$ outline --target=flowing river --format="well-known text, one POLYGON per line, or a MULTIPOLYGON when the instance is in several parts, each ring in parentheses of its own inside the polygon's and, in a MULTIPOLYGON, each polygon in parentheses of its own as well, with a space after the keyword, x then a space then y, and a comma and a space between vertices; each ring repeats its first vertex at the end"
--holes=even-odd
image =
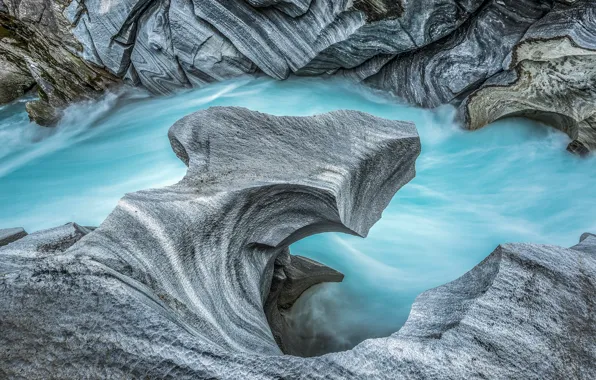
POLYGON ((217 84, 167 97, 151 98, 138 91, 120 96, 108 95, 98 102, 71 106, 57 128, 42 128, 28 122, 23 100, 0 108, 0 228, 23 226, 29 232, 73 221, 83 225, 99 225, 126 192, 175 183, 185 174, 185 167, 172 153, 167 136, 168 128, 178 119, 194 111, 217 105, 235 105, 277 115, 310 115, 343 108, 361 110, 381 117, 415 122, 421 137, 422 153, 418 160, 416 177, 398 193, 366 239, 331 233, 314 236, 295 243, 291 248, 293 253, 310 257, 345 273, 344 283, 320 285, 306 292, 294 307, 292 318, 297 329, 313 338, 312 354, 349 348, 366 338, 390 335, 406 321, 413 300, 421 292, 459 277, 487 256, 501 242, 531 242, 571 246, 586 231, 596 232, 596 157, 581 159, 566 152, 567 136, 555 130, 525 119, 502 120, 474 133, 461 130, 453 121, 454 109, 446 107, 431 111, 403 105, 359 86, 335 80, 296 79, 280 82, 267 79, 246 78, 217 84))

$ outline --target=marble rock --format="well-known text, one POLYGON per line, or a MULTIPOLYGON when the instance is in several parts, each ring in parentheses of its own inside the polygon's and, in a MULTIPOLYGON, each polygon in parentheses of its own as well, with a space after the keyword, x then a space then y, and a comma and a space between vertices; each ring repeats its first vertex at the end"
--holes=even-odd
POLYGON ((73 35, 84 45, 80 55, 119 76, 125 76, 135 84, 142 85, 154 93, 167 93, 179 88, 202 85, 207 82, 259 71, 277 79, 284 79, 293 73, 301 75, 315 75, 353 69, 352 76, 363 78, 370 74, 371 61, 387 63, 395 55, 420 48, 449 35, 461 26, 478 11, 483 2, 479 0, 433 0, 415 1, 361 0, 357 1, 339 0, 210 0, 206 1, 186 0, 130 0, 114 3, 91 0, 86 1, 74 0, 65 12, 73 27, 73 35))
MULTIPOLYGON (((461 107, 462 122, 470 129, 476 129, 502 117, 521 115, 544 120, 569 134, 572 140, 568 150, 587 155, 596 145, 596 138, 593 103, 594 41, 594 2, 589 0, 566 1, 544 0, 156 0, 106 1, 102 0, 1 0, 0 25, 9 34, 0 32, 0 53, 11 57, 10 62, 38 85, 41 100, 28 104, 29 114, 41 124, 51 124, 61 116, 60 110, 73 101, 91 98, 120 82, 143 87, 153 94, 167 94, 183 89, 249 74, 264 74, 280 80, 293 75, 337 75, 361 82, 394 95, 403 101, 423 107, 435 107, 449 102, 461 107), (72 81, 70 70, 77 75, 72 81)), ((10 97, 19 96, 19 86, 13 88, 10 97)))
POLYGON ((90 232, 94 228, 81 226, 75 223, 69 223, 62 226, 43 230, 28 234, 21 228, 17 228, 0 230, 0 234, 4 231, 11 234, 16 238, 9 242, 1 241, 5 244, 0 243, 0 246, 5 245, 1 251, 6 254, 12 254, 18 252, 21 256, 26 254, 33 255, 60 253, 71 247, 75 243, 90 232))
POLYGON ((591 378, 596 369, 596 327, 593 310, 596 300, 596 235, 583 234, 580 243, 570 248, 522 243, 501 245, 472 270, 453 282, 420 294, 404 327, 387 338, 366 340, 351 350, 308 358, 281 353, 300 353, 300 344, 283 325, 283 311, 308 287, 321 281, 340 280, 342 275, 312 261, 288 254, 288 245, 301 238, 321 231, 338 231, 365 236, 395 192, 414 176, 414 162, 421 148, 413 124, 380 119, 355 111, 339 111, 311 117, 275 117, 239 108, 216 107, 189 115, 170 128, 169 136, 174 152, 189 167, 186 176, 176 185, 126 195, 101 226, 91 232, 73 224, 30 235, 0 249, 0 378, 68 378, 107 377, 111 378, 398 379, 520 378, 527 379, 591 378))
POLYGON ((495 120, 510 116, 523 116, 539 120, 555 127, 568 134, 572 141, 567 149, 583 156, 596 149, 596 57, 596 2, 581 0, 568 4, 557 4, 551 12, 530 27, 523 37, 514 47, 508 69, 486 82, 466 99, 460 107, 461 117, 468 129, 477 129, 495 120))
POLYGON ((424 107, 434 107, 457 100, 481 84, 491 76, 502 71, 503 62, 530 26, 545 15, 550 9, 548 2, 529 0, 491 0, 486 2, 460 27, 452 33, 437 41, 412 52, 407 52, 396 56, 383 66, 373 75, 365 79, 365 83, 377 88, 391 92, 400 99, 424 107))
MULTIPOLYGON (((322 281, 341 281, 342 275, 308 259, 289 255, 288 245, 303 237, 323 231, 338 231, 365 236, 397 190, 414 177, 414 162, 420 151, 420 142, 413 123, 385 120, 355 111, 340 111, 309 117, 276 117, 244 109, 216 107, 184 117, 170 129, 169 136, 174 152, 188 167, 188 173, 178 184, 161 189, 142 191, 125 196, 101 226, 66 249, 64 233, 52 230, 30 235, 0 250, 1 295, 0 334, 0 348, 0 376, 42 377, 49 373, 59 377, 84 377, 102 373, 109 377, 166 376, 239 376, 223 357, 281 356, 283 350, 300 352, 299 342, 286 337, 283 313, 307 288, 322 281)), ((82 226, 63 226, 71 235, 82 226)))

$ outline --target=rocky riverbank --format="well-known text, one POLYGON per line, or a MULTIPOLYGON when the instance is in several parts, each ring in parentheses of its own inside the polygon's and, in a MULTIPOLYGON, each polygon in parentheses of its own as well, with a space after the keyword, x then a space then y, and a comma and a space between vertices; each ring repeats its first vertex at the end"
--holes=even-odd
POLYGON ((434 107, 446 103, 461 104, 463 124, 470 129, 477 129, 498 118, 514 115, 536 118, 567 132, 573 141, 568 149, 584 155, 596 146, 593 117, 594 91, 593 32, 596 28, 595 5, 593 1, 517 0, 431 0, 402 2, 379 0, 244 1, 216 0, 128 0, 113 2, 94 0, 3 0, 0 5, 0 53, 4 57, 0 99, 11 99, 37 84, 41 100, 30 103, 29 113, 38 123, 49 124, 59 116, 59 110, 70 102, 91 97, 123 81, 160 94, 247 74, 263 74, 282 80, 291 75, 338 75, 347 76, 393 94, 407 102, 426 107, 434 107))

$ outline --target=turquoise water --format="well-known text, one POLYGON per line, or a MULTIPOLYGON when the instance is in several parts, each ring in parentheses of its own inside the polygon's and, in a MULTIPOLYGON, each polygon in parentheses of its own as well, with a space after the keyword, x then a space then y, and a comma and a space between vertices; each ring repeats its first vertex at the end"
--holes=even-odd
POLYGON ((99 225, 125 192, 176 183, 186 170, 171 151, 166 134, 170 125, 188 113, 214 105, 235 105, 279 115, 309 115, 341 108, 357 109, 387 118, 415 121, 421 136, 423 151, 417 162, 417 177, 397 194, 379 222, 365 239, 339 234, 323 234, 300 241, 292 246, 292 252, 314 258, 343 272, 346 276, 344 283, 323 285, 300 300, 293 316, 298 328, 308 335, 325 338, 329 349, 349 348, 364 338, 387 335, 397 330, 405 321, 414 298, 421 292, 459 277, 487 256, 499 243, 525 241, 571 246, 584 231, 596 231, 596 201, 596 158, 580 159, 565 152, 568 136, 536 123, 519 119, 505 120, 473 133, 461 130, 452 121, 453 109, 446 107, 433 112, 401 105, 360 87, 342 82, 300 79, 278 82, 262 79, 241 79, 163 98, 148 98, 140 92, 119 97, 112 94, 99 102, 74 106, 56 129, 46 129, 28 123, 23 101, 0 108, 0 227, 24 226, 29 232, 73 221, 85 225, 99 225))

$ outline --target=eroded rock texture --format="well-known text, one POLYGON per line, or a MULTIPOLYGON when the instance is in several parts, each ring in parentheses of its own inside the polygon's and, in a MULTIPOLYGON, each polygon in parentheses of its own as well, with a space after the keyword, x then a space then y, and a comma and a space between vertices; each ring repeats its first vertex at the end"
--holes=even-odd
POLYGON ((283 314, 308 287, 323 281, 341 281, 343 275, 308 259, 289 255, 288 246, 298 239, 318 232, 338 231, 365 236, 397 190, 414 177, 414 162, 421 149, 414 124, 381 119, 356 111, 339 111, 311 117, 275 117, 239 108, 212 108, 187 116, 172 127, 169 134, 174 151, 188 166, 187 176, 173 187, 128 194, 100 227, 92 232, 73 224, 28 236, 2 248, 0 262, 0 304, 0 358, 2 375, 77 377, 104 374, 117 377, 140 376, 239 376, 226 362, 236 356, 240 363, 253 355, 278 356, 283 352, 300 353, 300 341, 290 334, 283 314))
POLYGON ((530 379, 591 378, 596 369, 596 325, 593 311, 596 304, 596 236, 584 233, 579 244, 570 248, 531 244, 506 244, 498 247, 487 259, 456 281, 420 294, 403 329, 386 338, 367 340, 351 350, 312 358, 283 355, 280 346, 290 353, 299 347, 283 327, 283 308, 291 304, 305 288, 320 281, 341 280, 341 275, 312 261, 288 254, 289 243, 315 232, 335 230, 365 236, 395 191, 414 176, 414 161, 421 147, 413 124, 379 119, 359 112, 342 111, 311 117, 274 117, 238 108, 214 108, 185 117, 169 130, 174 151, 190 168, 182 181, 173 186, 126 195, 105 222, 95 231, 73 224, 32 234, 0 248, 0 378, 109 378, 392 379, 517 378, 530 379))
POLYGON ((13 242, 26 236, 27 232, 22 228, 10 228, 6 229, 0 229, 0 246, 3 246, 13 242))
POLYGON ((118 83, 119 79, 98 66, 93 66, 79 56, 80 44, 72 34, 70 24, 61 14, 66 4, 60 0, 0 0, 0 81, 0 104, 13 100, 35 85, 38 89, 39 100, 28 102, 27 109, 31 118, 42 125, 52 125, 60 118, 62 109, 72 102, 94 98, 112 85, 118 83))
POLYGON ((122 0, 1 0, 0 24, 10 35, 1 39, 0 52, 11 57, 13 75, 0 81, 10 84, 7 99, 14 98, 35 81, 40 87, 41 102, 30 104, 29 111, 34 118, 46 124, 60 115, 55 111, 74 99, 89 97, 121 79, 132 85, 144 87, 153 93, 162 94, 246 74, 263 73, 273 78, 284 79, 291 75, 341 75, 392 93, 404 101, 425 107, 464 101, 462 114, 469 128, 475 129, 501 117, 518 114, 539 118, 567 132, 573 139, 570 150, 583 154, 596 147, 593 113, 593 91, 595 18, 593 1, 518 0, 122 0), (72 71, 76 79, 65 76, 72 71))
POLYGON ((596 1, 582 0, 566 4, 557 4, 554 9, 540 20, 532 25, 513 49, 508 70, 500 73, 487 81, 464 102, 461 110, 467 126, 471 129, 476 129, 495 120, 509 116, 525 116, 543 121, 567 133, 573 139, 567 150, 583 155, 596 148, 596 1))

